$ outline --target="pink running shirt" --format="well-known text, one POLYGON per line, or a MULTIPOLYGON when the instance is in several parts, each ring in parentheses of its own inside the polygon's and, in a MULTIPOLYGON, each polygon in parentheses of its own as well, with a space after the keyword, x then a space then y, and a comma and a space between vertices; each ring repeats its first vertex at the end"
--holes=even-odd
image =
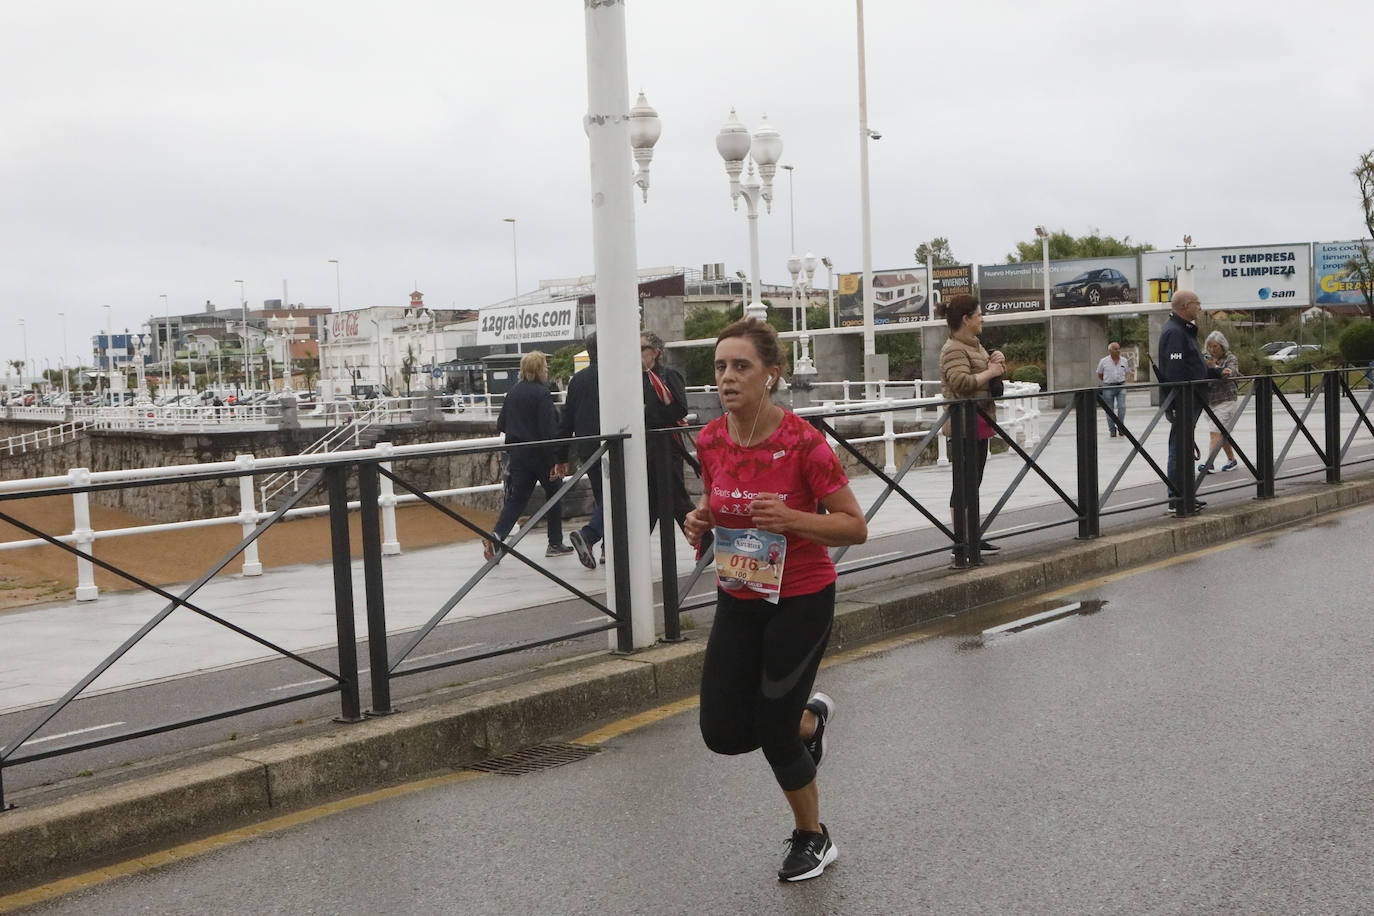
MULTIPOLYGON (((747 448, 737 445, 730 437, 725 415, 711 422, 697 435, 696 452, 702 468, 703 485, 710 490, 710 506, 716 526, 739 528, 755 527, 747 507, 757 493, 778 493, 789 508, 816 513, 820 500, 849 484, 838 460, 821 433, 793 413, 784 409, 784 418, 776 431, 761 443, 747 448)), ((811 594, 834 582, 837 574, 826 546, 788 533, 781 597, 811 594)), ((756 591, 728 589, 728 593, 740 599, 762 599, 756 591)))

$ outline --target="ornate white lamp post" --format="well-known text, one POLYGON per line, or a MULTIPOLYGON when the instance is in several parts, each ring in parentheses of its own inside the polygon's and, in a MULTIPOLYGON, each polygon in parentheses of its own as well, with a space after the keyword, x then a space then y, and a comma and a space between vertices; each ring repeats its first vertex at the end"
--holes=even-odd
POLYGON ((146 325, 137 338, 136 349, 138 394, 141 399, 147 397, 147 384, 145 370, 145 363, 148 350, 147 344, 149 336, 146 325))
POLYGON ((732 201, 736 210, 741 196, 746 199, 750 236, 750 272, 752 283, 752 298, 745 310, 745 316, 763 319, 766 315, 766 307, 761 303, 758 228, 758 204, 762 199, 771 214, 773 180, 783 147, 781 133, 764 119, 761 125, 753 134, 752 141, 748 130, 738 119, 732 107, 729 118, 718 134, 716 144, 729 177, 732 201), (740 175, 744 169, 746 156, 750 157, 746 182, 741 182, 740 175), (762 182, 754 181, 755 164, 762 182))
MULTIPOLYGON (((817 373, 810 355, 810 339, 807 326, 807 310, 813 286, 815 273, 819 265, 819 259, 809 250, 799 261, 800 273, 794 273, 795 295, 799 295, 801 315, 800 355, 796 361, 793 376, 809 384, 817 373)), ((792 263, 789 259, 789 271, 792 263)))
POLYGON ((274 315, 269 320, 269 327, 272 333, 280 342, 283 352, 283 395, 287 397, 294 397, 291 345, 294 335, 296 320, 294 314, 284 319, 274 315))

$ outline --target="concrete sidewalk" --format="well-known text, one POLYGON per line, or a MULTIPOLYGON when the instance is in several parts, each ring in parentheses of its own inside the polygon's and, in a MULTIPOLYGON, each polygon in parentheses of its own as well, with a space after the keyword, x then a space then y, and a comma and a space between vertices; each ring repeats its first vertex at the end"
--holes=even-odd
MULTIPOLYGON (((107 592, 96 601, 50 604, 0 614, 0 642, 7 650, 0 659, 0 713, 45 704, 60 697, 166 605, 164 600, 145 591, 107 592)), ((330 565, 273 568, 260 577, 226 576, 211 581, 192 600, 205 609, 293 652, 334 646, 336 638, 330 565)), ((85 695, 271 657, 265 647, 180 608, 94 682, 85 695)), ((384 559, 388 629, 393 634, 421 626, 483 563, 479 542, 405 552, 384 559)), ((553 602, 570 597, 558 584, 531 573, 522 563, 507 560, 495 568, 445 619, 455 622, 553 602)), ((1132 447, 1123 437, 1108 438, 1104 424, 1098 431, 1100 479, 1104 486, 1126 465, 1117 490, 1158 483, 1150 499, 1163 499, 1163 485, 1140 455, 1125 463, 1132 447)), ((540 564, 589 594, 605 596, 605 570, 585 570, 573 556, 544 560, 542 532, 537 531, 521 545, 540 564)), ((1071 415, 1043 451, 1039 460, 1066 494, 1075 495, 1077 463, 1071 415)), ((914 468, 902 485, 938 518, 946 519, 951 469, 939 465, 914 468)), ((900 497, 891 496, 870 523, 870 538, 933 528, 900 497)), ((980 493, 985 516, 1025 466, 1015 452, 991 456, 980 493)), ((1049 485, 1033 472, 1026 474, 1002 512, 1063 504, 1049 485)), ((1130 397, 1126 422, 1140 432, 1154 415, 1145 391, 1130 397)), ((1168 424, 1161 419, 1144 445, 1162 467, 1166 460, 1168 424)), ((367 634, 361 560, 353 564, 357 633, 367 634)), ((862 506, 869 507, 883 490, 881 481, 864 475, 851 482, 862 506)), ((1316 460, 1304 436, 1297 437, 1287 468, 1316 460)), ((1239 443, 1254 443, 1254 416, 1247 411, 1234 432, 1239 443)), ((679 538, 677 556, 679 574, 690 569, 695 557, 679 538)), ((1239 472, 1211 478, 1230 484, 1245 478, 1244 465, 1239 472)), ((1286 436, 1293 424, 1285 415, 1276 417, 1276 428, 1286 436)), ((1040 431, 1046 436, 1058 412, 1045 412, 1040 431)), ((651 553, 655 579, 661 577, 656 543, 651 553)), ((1009 528, 1004 514, 993 526, 994 533, 1009 528)), ((1102 508, 1122 508, 1119 495, 1102 508)), ((1205 444, 1205 423, 1199 423, 1199 440, 1205 444)), ((698 585, 698 592, 713 588, 709 581, 698 585)))

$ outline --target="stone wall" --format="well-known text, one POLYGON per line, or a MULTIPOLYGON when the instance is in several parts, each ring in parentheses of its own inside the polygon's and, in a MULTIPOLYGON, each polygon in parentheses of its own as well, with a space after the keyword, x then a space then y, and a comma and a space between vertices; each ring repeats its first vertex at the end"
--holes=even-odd
MULTIPOLYGON (((23 454, 0 458, 0 480, 66 475, 71 468, 84 467, 94 471, 230 462, 242 453, 264 458, 298 454, 320 437, 321 429, 176 433, 156 431, 88 431, 77 440, 23 454)), ((233 515, 241 510, 236 477, 227 479, 135 487, 92 494, 93 501, 154 521, 164 522, 233 515)), ((423 490, 446 489, 500 482, 499 451, 476 455, 407 459, 394 462, 394 471, 423 490)), ((402 445, 495 435, 495 422, 486 419, 399 425, 375 429, 380 440, 402 445)), ((464 500, 465 505, 487 509, 500 509, 500 494, 484 494, 464 500)), ((0 422, 0 437, 40 428, 40 423, 0 422)), ((326 498, 322 488, 306 497, 303 505, 322 504, 326 498)), ((356 498, 356 483, 350 482, 350 498, 356 498)), ((265 475, 259 475, 254 484, 261 483, 265 475)))

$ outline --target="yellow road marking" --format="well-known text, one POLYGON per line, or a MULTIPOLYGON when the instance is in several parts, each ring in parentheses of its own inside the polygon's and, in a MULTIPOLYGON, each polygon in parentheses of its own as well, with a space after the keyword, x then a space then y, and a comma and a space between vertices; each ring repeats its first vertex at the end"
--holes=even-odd
POLYGON ((386 788, 321 805, 183 844, 19 892, 0 897, 0 913, 39 903, 119 878, 136 874, 175 862, 188 859, 250 839, 346 811, 431 788, 460 782, 486 775, 475 771, 462 771, 386 788))
MULTIPOLYGON (((399 785, 340 800, 226 832, 0 898, 0 913, 31 905, 113 880, 193 857, 263 835, 335 814, 434 787, 456 783, 486 775, 475 771, 462 771, 399 785)), ((1083 581, 1064 588, 1037 593, 1043 599, 1060 598, 1077 592, 1277 536, 1277 531, 1267 531, 1083 581)), ((699 706, 699 697, 693 696, 621 719, 571 741, 578 745, 599 746, 615 738, 699 706)), ((948 620, 933 621, 918 630, 848 649, 822 659, 821 668, 861 659, 938 637, 948 627, 948 620)), ((1344 510, 1323 515, 1344 514, 1344 510)))

